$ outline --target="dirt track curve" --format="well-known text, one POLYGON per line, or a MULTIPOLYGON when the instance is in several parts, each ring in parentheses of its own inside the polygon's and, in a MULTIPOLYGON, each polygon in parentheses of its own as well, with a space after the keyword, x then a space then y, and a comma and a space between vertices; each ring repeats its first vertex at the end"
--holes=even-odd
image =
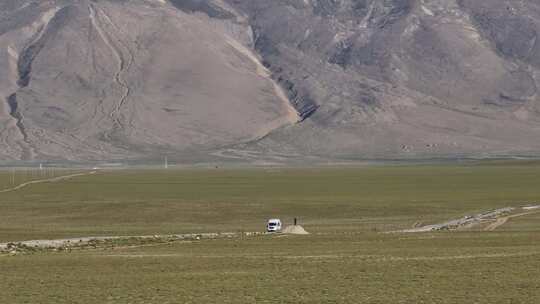
POLYGON ((90 171, 92 172, 80 173, 74 174, 61 176, 47 179, 35 180, 23 183, 11 188, 0 190, 0 193, 5 193, 19 190, 25 187, 30 185, 35 184, 50 182, 57 182, 62 180, 69 179, 80 176, 92 175, 98 172, 96 171, 90 171))
POLYGON ((484 228, 484 231, 493 231, 507 223, 510 219, 525 216, 534 214, 540 212, 538 211, 534 212, 527 212, 508 216, 499 218, 494 222, 490 224, 484 228))

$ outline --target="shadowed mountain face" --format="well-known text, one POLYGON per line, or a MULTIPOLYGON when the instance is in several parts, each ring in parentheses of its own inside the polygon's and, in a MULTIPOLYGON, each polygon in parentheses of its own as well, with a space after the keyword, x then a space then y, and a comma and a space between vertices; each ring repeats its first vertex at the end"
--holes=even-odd
POLYGON ((231 4, 249 16, 254 31, 255 47, 282 86, 289 89, 291 101, 299 101, 301 106, 295 105, 301 114, 310 116, 303 123, 275 132, 250 148, 259 151, 286 151, 345 158, 453 156, 460 155, 507 155, 539 152, 539 102, 537 94, 540 20, 540 6, 536 1, 412 0, 308 0, 254 1, 227 0, 231 4), (316 110, 304 112, 305 104, 316 110))
POLYGON ((169 154, 187 161, 218 159, 262 160, 391 158, 505 155, 530 155, 540 151, 540 106, 538 95, 540 64, 540 5, 533 1, 415 0, 123 0, 33 1, 7 0, 0 4, 0 89, 3 105, 0 109, 0 157, 5 160, 57 159, 80 160, 97 159, 154 158, 169 154))

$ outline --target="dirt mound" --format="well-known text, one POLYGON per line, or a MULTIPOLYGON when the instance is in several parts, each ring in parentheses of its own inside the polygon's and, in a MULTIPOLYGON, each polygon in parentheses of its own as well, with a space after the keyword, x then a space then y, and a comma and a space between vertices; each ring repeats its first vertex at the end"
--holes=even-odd
POLYGON ((290 225, 292 226, 287 226, 282 232, 286 234, 292 234, 305 235, 309 234, 302 226, 298 225, 290 225))

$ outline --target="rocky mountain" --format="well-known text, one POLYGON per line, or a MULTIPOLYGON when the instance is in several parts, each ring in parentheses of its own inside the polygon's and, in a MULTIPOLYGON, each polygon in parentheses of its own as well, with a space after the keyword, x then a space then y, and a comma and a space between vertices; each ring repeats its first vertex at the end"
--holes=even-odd
POLYGON ((540 3, 530 0, 178 0, 2 0, 0 6, 0 95, 4 102, 0 112, 0 160, 95 160, 160 158, 164 155, 186 161, 220 160, 267 161, 391 158, 536 155, 540 150, 540 107, 538 92, 540 66, 540 3))

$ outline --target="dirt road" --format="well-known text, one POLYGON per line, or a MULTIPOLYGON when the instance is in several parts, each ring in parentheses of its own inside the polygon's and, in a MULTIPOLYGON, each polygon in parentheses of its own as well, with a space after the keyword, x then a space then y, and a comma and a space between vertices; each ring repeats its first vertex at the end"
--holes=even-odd
POLYGON ((38 180, 29 181, 18 185, 14 187, 1 190, 0 189, 0 193, 5 193, 19 190, 25 187, 30 185, 35 184, 50 182, 56 182, 61 181, 66 179, 70 179, 76 177, 90 175, 97 173, 97 171, 93 171, 89 172, 67 175, 51 178, 38 180))
POLYGON ((537 213, 539 213, 540 211, 535 211, 537 212, 527 212, 508 216, 499 218, 494 222, 490 224, 484 228, 484 231, 493 231, 507 223, 510 219, 524 216, 531 215, 537 213))
POLYGON ((415 228, 397 231, 391 231, 390 233, 398 232, 411 233, 431 232, 445 230, 454 230, 467 229, 488 223, 490 223, 482 230, 487 231, 493 231, 498 228, 507 223, 510 219, 534 214, 540 212, 535 206, 521 207, 524 210, 537 210, 521 213, 515 213, 517 209, 516 207, 509 207, 497 209, 478 214, 465 216, 461 218, 448 221, 443 223, 421 226, 414 225, 415 228))

